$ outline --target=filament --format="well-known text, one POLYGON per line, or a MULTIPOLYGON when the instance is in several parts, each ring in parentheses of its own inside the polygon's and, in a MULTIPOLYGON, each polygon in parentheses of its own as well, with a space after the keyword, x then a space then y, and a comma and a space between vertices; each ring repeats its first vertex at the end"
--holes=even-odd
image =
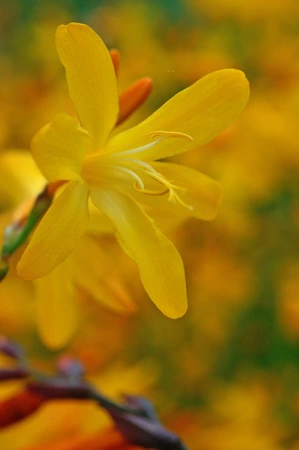
POLYGON ((141 153, 151 148, 156 145, 156 144, 162 140, 162 136, 155 141, 149 143, 143 146, 132 149, 110 154, 109 157, 115 157, 119 158, 120 154, 122 156, 128 156, 141 153))

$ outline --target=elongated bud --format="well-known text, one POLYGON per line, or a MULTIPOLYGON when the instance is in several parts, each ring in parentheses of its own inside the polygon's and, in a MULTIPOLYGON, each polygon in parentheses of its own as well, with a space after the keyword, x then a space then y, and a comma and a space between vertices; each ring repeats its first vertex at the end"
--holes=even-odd
POLYGON ((109 51, 110 55, 114 68, 116 76, 118 75, 118 71, 120 62, 120 55, 119 51, 115 49, 112 49, 109 51))
POLYGON ((148 76, 137 81, 121 94, 119 98, 119 115, 117 125, 119 125, 127 119, 137 108, 143 104, 148 97, 152 89, 153 82, 148 76))

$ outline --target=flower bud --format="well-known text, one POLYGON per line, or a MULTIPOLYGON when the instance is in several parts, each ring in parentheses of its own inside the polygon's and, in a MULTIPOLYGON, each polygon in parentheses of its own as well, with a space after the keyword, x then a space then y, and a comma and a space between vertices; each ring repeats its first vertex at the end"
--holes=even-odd
POLYGON ((9 340, 4 336, 0 336, 0 352, 4 353, 7 356, 11 357, 15 359, 20 359, 24 356, 24 352, 22 348, 17 344, 9 340))
POLYGON ((63 356, 65 357, 60 358, 58 362, 57 367, 58 374, 64 377, 80 380, 81 380, 85 372, 85 369, 83 365, 80 361, 67 356, 63 356))

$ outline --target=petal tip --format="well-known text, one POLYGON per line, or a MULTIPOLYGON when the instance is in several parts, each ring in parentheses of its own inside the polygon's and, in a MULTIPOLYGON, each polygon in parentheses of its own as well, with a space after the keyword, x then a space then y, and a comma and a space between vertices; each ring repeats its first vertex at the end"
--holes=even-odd
POLYGON ((81 23, 75 22, 71 22, 67 24, 62 24, 57 27, 56 32, 61 32, 70 30, 76 28, 90 28, 86 25, 81 23))
POLYGON ((58 36, 64 34, 67 29, 67 25, 62 24, 58 26, 56 30, 55 35, 56 37, 60 37, 58 36))
POLYGON ((188 307, 188 304, 186 300, 185 304, 181 304, 180 307, 168 311, 166 312, 168 313, 164 312, 164 315, 171 319, 176 320, 174 319, 179 319, 183 317, 187 311, 188 307))
POLYGON ((221 72, 228 74, 231 76, 232 76, 237 80, 246 84, 249 86, 249 82, 247 78, 245 73, 241 70, 239 69, 229 68, 227 69, 223 69, 219 71, 214 72, 214 73, 221 72))
POLYGON ((22 264, 22 260, 20 260, 16 268, 16 272, 19 277, 26 281, 31 281, 37 278, 31 275, 33 274, 22 264))
POLYGON ((239 81, 240 82, 248 89, 248 91, 250 90, 250 86, 249 81, 246 76, 246 75, 242 70, 236 69, 229 69, 229 70, 234 72, 236 77, 239 81))
POLYGON ((59 45, 59 41, 63 40, 63 42, 73 37, 71 32, 77 32, 75 31, 90 28, 86 25, 74 22, 70 23, 65 25, 63 24, 59 25, 56 30, 55 37, 56 41, 56 45, 59 45))
POLYGON ((214 211, 212 211, 210 217, 209 216, 208 220, 213 220, 217 217, 219 208, 222 202, 224 195, 223 187, 222 184, 221 184, 216 181, 214 181, 214 196, 213 200, 214 206, 214 211))
POLYGON ((28 257, 26 253, 27 249, 26 249, 19 261, 16 267, 16 272, 19 277, 26 281, 33 281, 46 276, 50 274, 51 272, 51 267, 49 270, 45 270, 45 267, 41 268, 41 266, 37 267, 33 267, 28 260, 28 257))

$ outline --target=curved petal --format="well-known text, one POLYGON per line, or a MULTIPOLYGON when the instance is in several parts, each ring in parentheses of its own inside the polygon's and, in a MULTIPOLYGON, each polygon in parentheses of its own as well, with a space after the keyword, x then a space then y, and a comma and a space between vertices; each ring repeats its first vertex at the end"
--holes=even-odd
POLYGON ((72 280, 71 268, 68 259, 60 265, 49 275, 40 279, 35 281, 34 285, 35 289, 36 313, 38 331, 41 339, 46 346, 52 349, 59 349, 67 344, 75 331, 77 324, 77 312, 76 303, 74 297, 74 286, 72 280))
MULTIPOLYGON (((172 207, 174 205, 170 203, 170 211, 165 208, 165 202, 159 203, 158 208, 155 202, 155 198, 147 196, 148 203, 147 206, 143 200, 144 196, 133 189, 132 182, 129 186, 131 196, 136 195, 136 199, 139 203, 143 204, 146 214, 153 219, 159 228, 164 231, 170 231, 178 227, 185 219, 185 210, 183 215, 179 215, 174 212, 172 207), (177 214, 170 217, 170 213, 177 214), (151 206, 149 204, 151 200, 151 206)), ((92 202, 89 206, 89 216, 88 231, 90 235, 94 236, 113 235, 113 228, 111 222, 108 217, 96 208, 92 202)))
POLYGON ((111 222, 106 215, 99 211, 99 209, 95 207, 94 203, 91 200, 88 207, 89 211, 89 215, 88 232, 90 235, 101 236, 99 235, 109 234, 113 234, 113 229, 111 225, 111 222))
POLYGON ((139 153, 135 153, 132 157, 144 160, 154 160, 163 158, 195 148, 208 142, 229 126, 239 115, 247 103, 249 96, 249 84, 243 72, 232 69, 225 69, 208 74, 186 89, 180 92, 168 101, 147 119, 138 125, 112 138, 106 148, 107 152, 118 152, 140 147, 151 142, 148 134, 159 130, 184 133, 192 137, 193 141, 186 140, 178 137, 164 138, 156 145, 139 153))
POLYGON ((88 211, 87 207, 88 193, 86 186, 79 182, 71 181, 57 198, 47 212, 38 225, 26 249, 17 266, 18 275, 25 279, 31 280, 45 276, 52 272, 56 267, 66 259, 75 247, 77 241, 83 234, 87 228, 88 220, 88 211))
POLYGON ((106 189, 92 192, 92 198, 97 207, 103 211, 109 218, 113 224, 118 240, 125 252, 135 260, 139 267, 141 280, 147 292, 152 300, 161 311, 167 316, 171 318, 177 318, 182 316, 185 312, 187 308, 187 304, 184 269, 180 255, 174 246, 154 224, 133 199, 118 192, 106 189))
MULTIPOLYGON (((173 163, 159 162, 150 164, 156 171, 181 189, 174 189, 178 196, 185 206, 178 201, 172 202, 168 200, 170 194, 158 195, 147 195, 136 191, 132 182, 127 182, 126 191, 140 203, 162 211, 171 215, 174 214, 180 216, 191 216, 196 217, 202 220, 213 220, 217 214, 222 195, 222 188, 220 184, 202 173, 188 167, 173 163)), ((161 191, 161 184, 154 180, 150 176, 142 177, 146 188, 153 192, 157 192, 161 191)))
POLYGON ((87 132, 79 126, 77 119, 67 115, 62 114, 57 116, 53 121, 41 128, 32 141, 31 148, 32 154, 39 168, 43 174, 49 181, 54 182, 60 180, 78 179, 80 176, 83 158, 86 151, 90 144, 90 138, 87 132))
POLYGON ((100 147, 105 141, 108 135, 117 121, 118 113, 118 97, 116 79, 114 68, 110 55, 105 45, 101 39, 91 28, 86 25, 77 23, 69 23, 71 24, 59 26, 56 33, 56 45, 59 57, 66 70, 66 74, 70 95, 74 104, 82 126, 88 131, 92 138, 95 148, 100 147))

